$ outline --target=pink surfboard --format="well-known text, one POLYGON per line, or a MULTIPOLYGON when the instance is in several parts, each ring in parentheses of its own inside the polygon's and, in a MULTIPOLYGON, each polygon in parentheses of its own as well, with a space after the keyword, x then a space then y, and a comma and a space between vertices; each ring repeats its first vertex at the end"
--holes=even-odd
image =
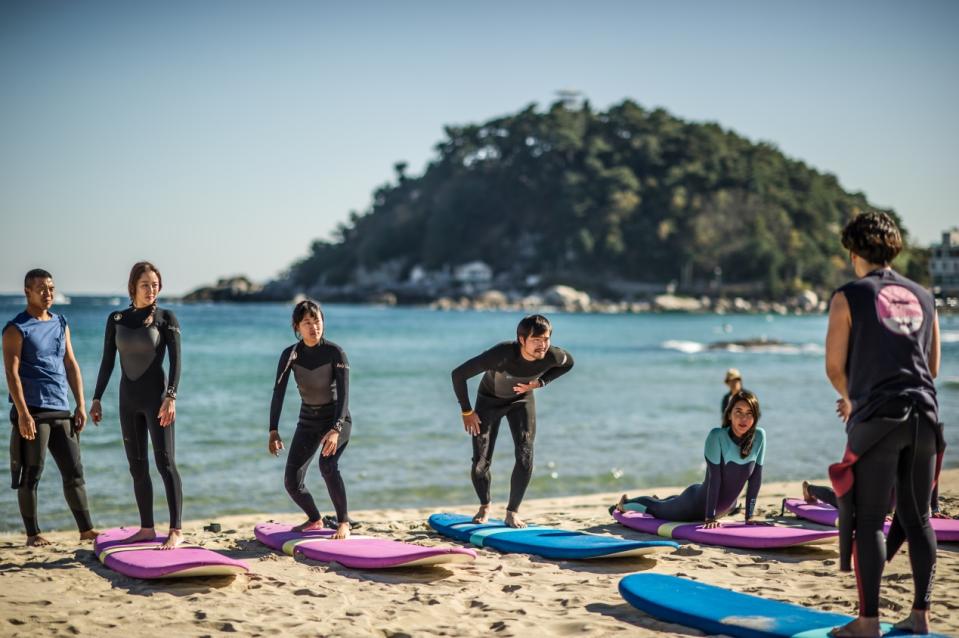
MULTIPOLYGON (((801 499, 788 498, 783 501, 785 509, 799 517, 826 526, 835 527, 838 519, 838 510, 830 505, 819 502, 811 504, 801 499)), ((951 519, 930 518, 930 522, 938 542, 959 542, 959 520, 951 519)), ((884 526, 884 533, 888 533, 890 522, 887 521, 884 526)))
POLYGON ((464 562, 472 562, 477 557, 474 549, 455 547, 432 547, 416 545, 387 539, 353 535, 349 539, 337 540, 330 539, 334 530, 314 530, 307 532, 294 532, 291 525, 275 523, 259 523, 254 530, 257 540, 270 548, 292 555, 296 552, 309 559, 324 562, 335 562, 349 568, 360 569, 376 569, 441 565, 464 562))
POLYGON ((813 530, 773 525, 747 525, 743 523, 722 523, 720 527, 705 529, 700 522, 676 522, 657 519, 645 513, 628 511, 623 513, 614 510, 613 516, 621 524, 641 532, 681 540, 688 540, 696 543, 738 548, 757 549, 785 548, 798 546, 827 544, 836 542, 839 530, 813 530))
POLYGON ((166 540, 166 536, 157 536, 154 540, 130 543, 126 540, 136 532, 139 528, 113 528, 100 533, 94 541, 94 552, 104 565, 125 576, 141 579, 151 579, 234 575, 249 571, 249 567, 244 563, 203 547, 184 544, 172 550, 162 550, 156 549, 166 540))

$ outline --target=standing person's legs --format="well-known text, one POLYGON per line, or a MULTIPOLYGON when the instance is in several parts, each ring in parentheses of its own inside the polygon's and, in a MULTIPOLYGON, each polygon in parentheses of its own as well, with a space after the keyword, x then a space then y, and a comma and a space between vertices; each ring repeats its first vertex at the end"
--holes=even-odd
POLYGON ((936 454, 936 433, 931 424, 915 415, 911 420, 912 443, 900 453, 896 485, 896 506, 897 518, 903 526, 907 538, 915 592, 912 615, 896 627, 903 629, 908 629, 916 633, 928 633, 928 614, 936 564, 936 537, 929 521, 929 506, 935 474, 936 454))
POLYGON ((507 508, 508 512, 517 514, 532 476, 534 449, 534 444, 536 429, 535 404, 531 399, 514 405, 506 414, 514 445, 515 460, 511 478, 509 502, 507 508))
POLYGON ((120 411, 120 422, 124 448, 133 482, 134 493, 140 519, 140 527, 144 530, 154 530, 152 481, 150 475, 147 455, 148 441, 147 423, 144 414, 124 405, 121 398, 120 411))
POLYGON ((319 467, 327 487, 339 524, 349 522, 347 497, 344 483, 338 467, 338 462, 349 442, 347 441, 338 447, 333 455, 325 457, 321 455, 319 461, 319 467))
POLYGON ((73 514, 82 538, 93 529, 85 488, 80 452, 79 436, 74 432, 70 419, 61 419, 51 423, 48 447, 61 473, 64 497, 73 514))
POLYGON ((182 486, 181 479, 175 464, 175 424, 171 423, 165 427, 160 426, 157 415, 161 406, 157 404, 156 411, 148 410, 146 414, 147 426, 153 447, 154 457, 157 469, 164 483, 165 491, 168 504, 171 529, 180 529, 182 525, 182 486))
POLYGON ((477 408, 477 414, 480 419, 480 432, 472 437, 473 457, 472 455, 471 478, 476 493, 480 501, 480 510, 473 519, 476 523, 486 523, 491 500, 491 464, 499 428, 502 417, 502 413, 496 410, 477 408))
POLYGON ((40 534, 37 509, 37 489, 44 468, 45 456, 50 434, 50 424, 37 422, 35 439, 31 440, 21 438, 21 452, 23 460, 22 478, 18 490, 18 502, 20 511, 25 527, 29 545, 45 545, 49 543, 40 534))
POLYGON ((899 455, 902 445, 901 433, 894 430, 870 449, 853 465, 855 510, 856 523, 854 547, 854 564, 860 597, 859 617, 878 618, 880 586, 886 555, 886 546, 883 528, 894 484, 899 455))
POLYGON ((288 455, 284 478, 284 485, 291 498, 307 516, 309 525, 320 523, 321 517, 311 494, 305 485, 305 475, 310 464, 318 449, 321 438, 321 430, 304 427, 298 424, 292 441, 288 449, 288 455))

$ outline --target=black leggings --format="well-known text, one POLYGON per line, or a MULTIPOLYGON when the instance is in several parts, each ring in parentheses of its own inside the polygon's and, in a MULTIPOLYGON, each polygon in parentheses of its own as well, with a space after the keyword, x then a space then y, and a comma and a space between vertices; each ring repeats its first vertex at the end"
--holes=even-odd
POLYGON ((913 610, 928 610, 936 561, 936 538, 929 522, 929 504, 935 470, 936 452, 936 434, 934 428, 914 410, 906 423, 891 432, 859 458, 853 466, 856 527, 854 548, 856 575, 860 593, 860 616, 878 617, 881 578, 886 558, 886 540, 883 534, 884 519, 889 509, 890 495, 895 487, 897 517, 901 522, 907 537, 915 591, 913 610))
POLYGON ((530 398, 502 407, 485 406, 478 402, 476 412, 480 419, 480 433, 472 437, 473 449, 471 476, 475 491, 482 505, 488 505, 491 500, 490 494, 491 478, 490 468, 501 419, 505 416, 509 425, 514 444, 515 454, 515 461, 510 483, 510 495, 507 510, 517 513, 532 476, 533 462, 533 448, 535 436, 535 404, 530 398))
MULTIPOLYGON (((285 470, 284 481, 285 488, 292 499, 306 514, 310 522, 320 521, 320 513, 311 494, 305 485, 305 478, 308 467, 320 446, 320 442, 324 435, 331 430, 331 426, 317 428, 301 423, 297 425, 292 442, 289 447, 289 453, 285 470)), ((333 455, 325 457, 321 455, 319 461, 319 467, 335 510, 338 522, 342 523, 349 521, 345 486, 338 467, 338 462, 349 442, 342 441, 333 455)))
POLYGON ((811 495, 822 503, 826 504, 838 509, 838 501, 834 490, 829 487, 810 484, 808 486, 808 490, 811 495))
POLYGON ((71 420, 67 418, 51 420, 36 421, 36 437, 32 440, 25 439, 20 435, 15 411, 10 415, 14 424, 12 433, 11 450, 18 446, 22 464, 22 476, 18 489, 18 503, 28 537, 40 534, 37 509, 37 489, 44 467, 46 450, 48 446, 61 474, 64 497, 72 512, 80 532, 86 532, 93 528, 88 506, 80 454, 79 438, 73 431, 71 420))
POLYGON ((124 447, 133 481, 135 497, 139 513, 141 527, 154 528, 153 505, 153 489, 149 468, 147 434, 152 441, 156 466, 164 484, 169 510, 170 528, 181 529, 182 501, 182 489, 180 476, 175 465, 174 444, 174 423, 164 427, 160 426, 158 417, 161 401, 157 401, 147 407, 131 405, 132 401, 125 401, 121 395, 120 408, 120 418, 124 447))

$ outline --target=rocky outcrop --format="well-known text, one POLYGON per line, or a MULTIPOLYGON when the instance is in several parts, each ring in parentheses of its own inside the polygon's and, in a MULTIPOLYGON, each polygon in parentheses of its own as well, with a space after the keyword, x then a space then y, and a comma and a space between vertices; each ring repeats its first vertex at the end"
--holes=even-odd
POLYGON ((215 285, 197 288, 182 298, 183 302, 228 301, 244 301, 263 300, 262 294, 264 287, 253 282, 243 275, 219 279, 215 285))

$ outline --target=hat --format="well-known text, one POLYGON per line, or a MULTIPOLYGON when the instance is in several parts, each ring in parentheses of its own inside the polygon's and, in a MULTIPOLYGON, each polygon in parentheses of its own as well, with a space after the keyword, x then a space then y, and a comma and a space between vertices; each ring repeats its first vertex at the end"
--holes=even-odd
POLYGON ((741 376, 739 370, 735 368, 731 368, 726 371, 725 379, 724 382, 727 383, 733 380, 741 380, 741 376))

